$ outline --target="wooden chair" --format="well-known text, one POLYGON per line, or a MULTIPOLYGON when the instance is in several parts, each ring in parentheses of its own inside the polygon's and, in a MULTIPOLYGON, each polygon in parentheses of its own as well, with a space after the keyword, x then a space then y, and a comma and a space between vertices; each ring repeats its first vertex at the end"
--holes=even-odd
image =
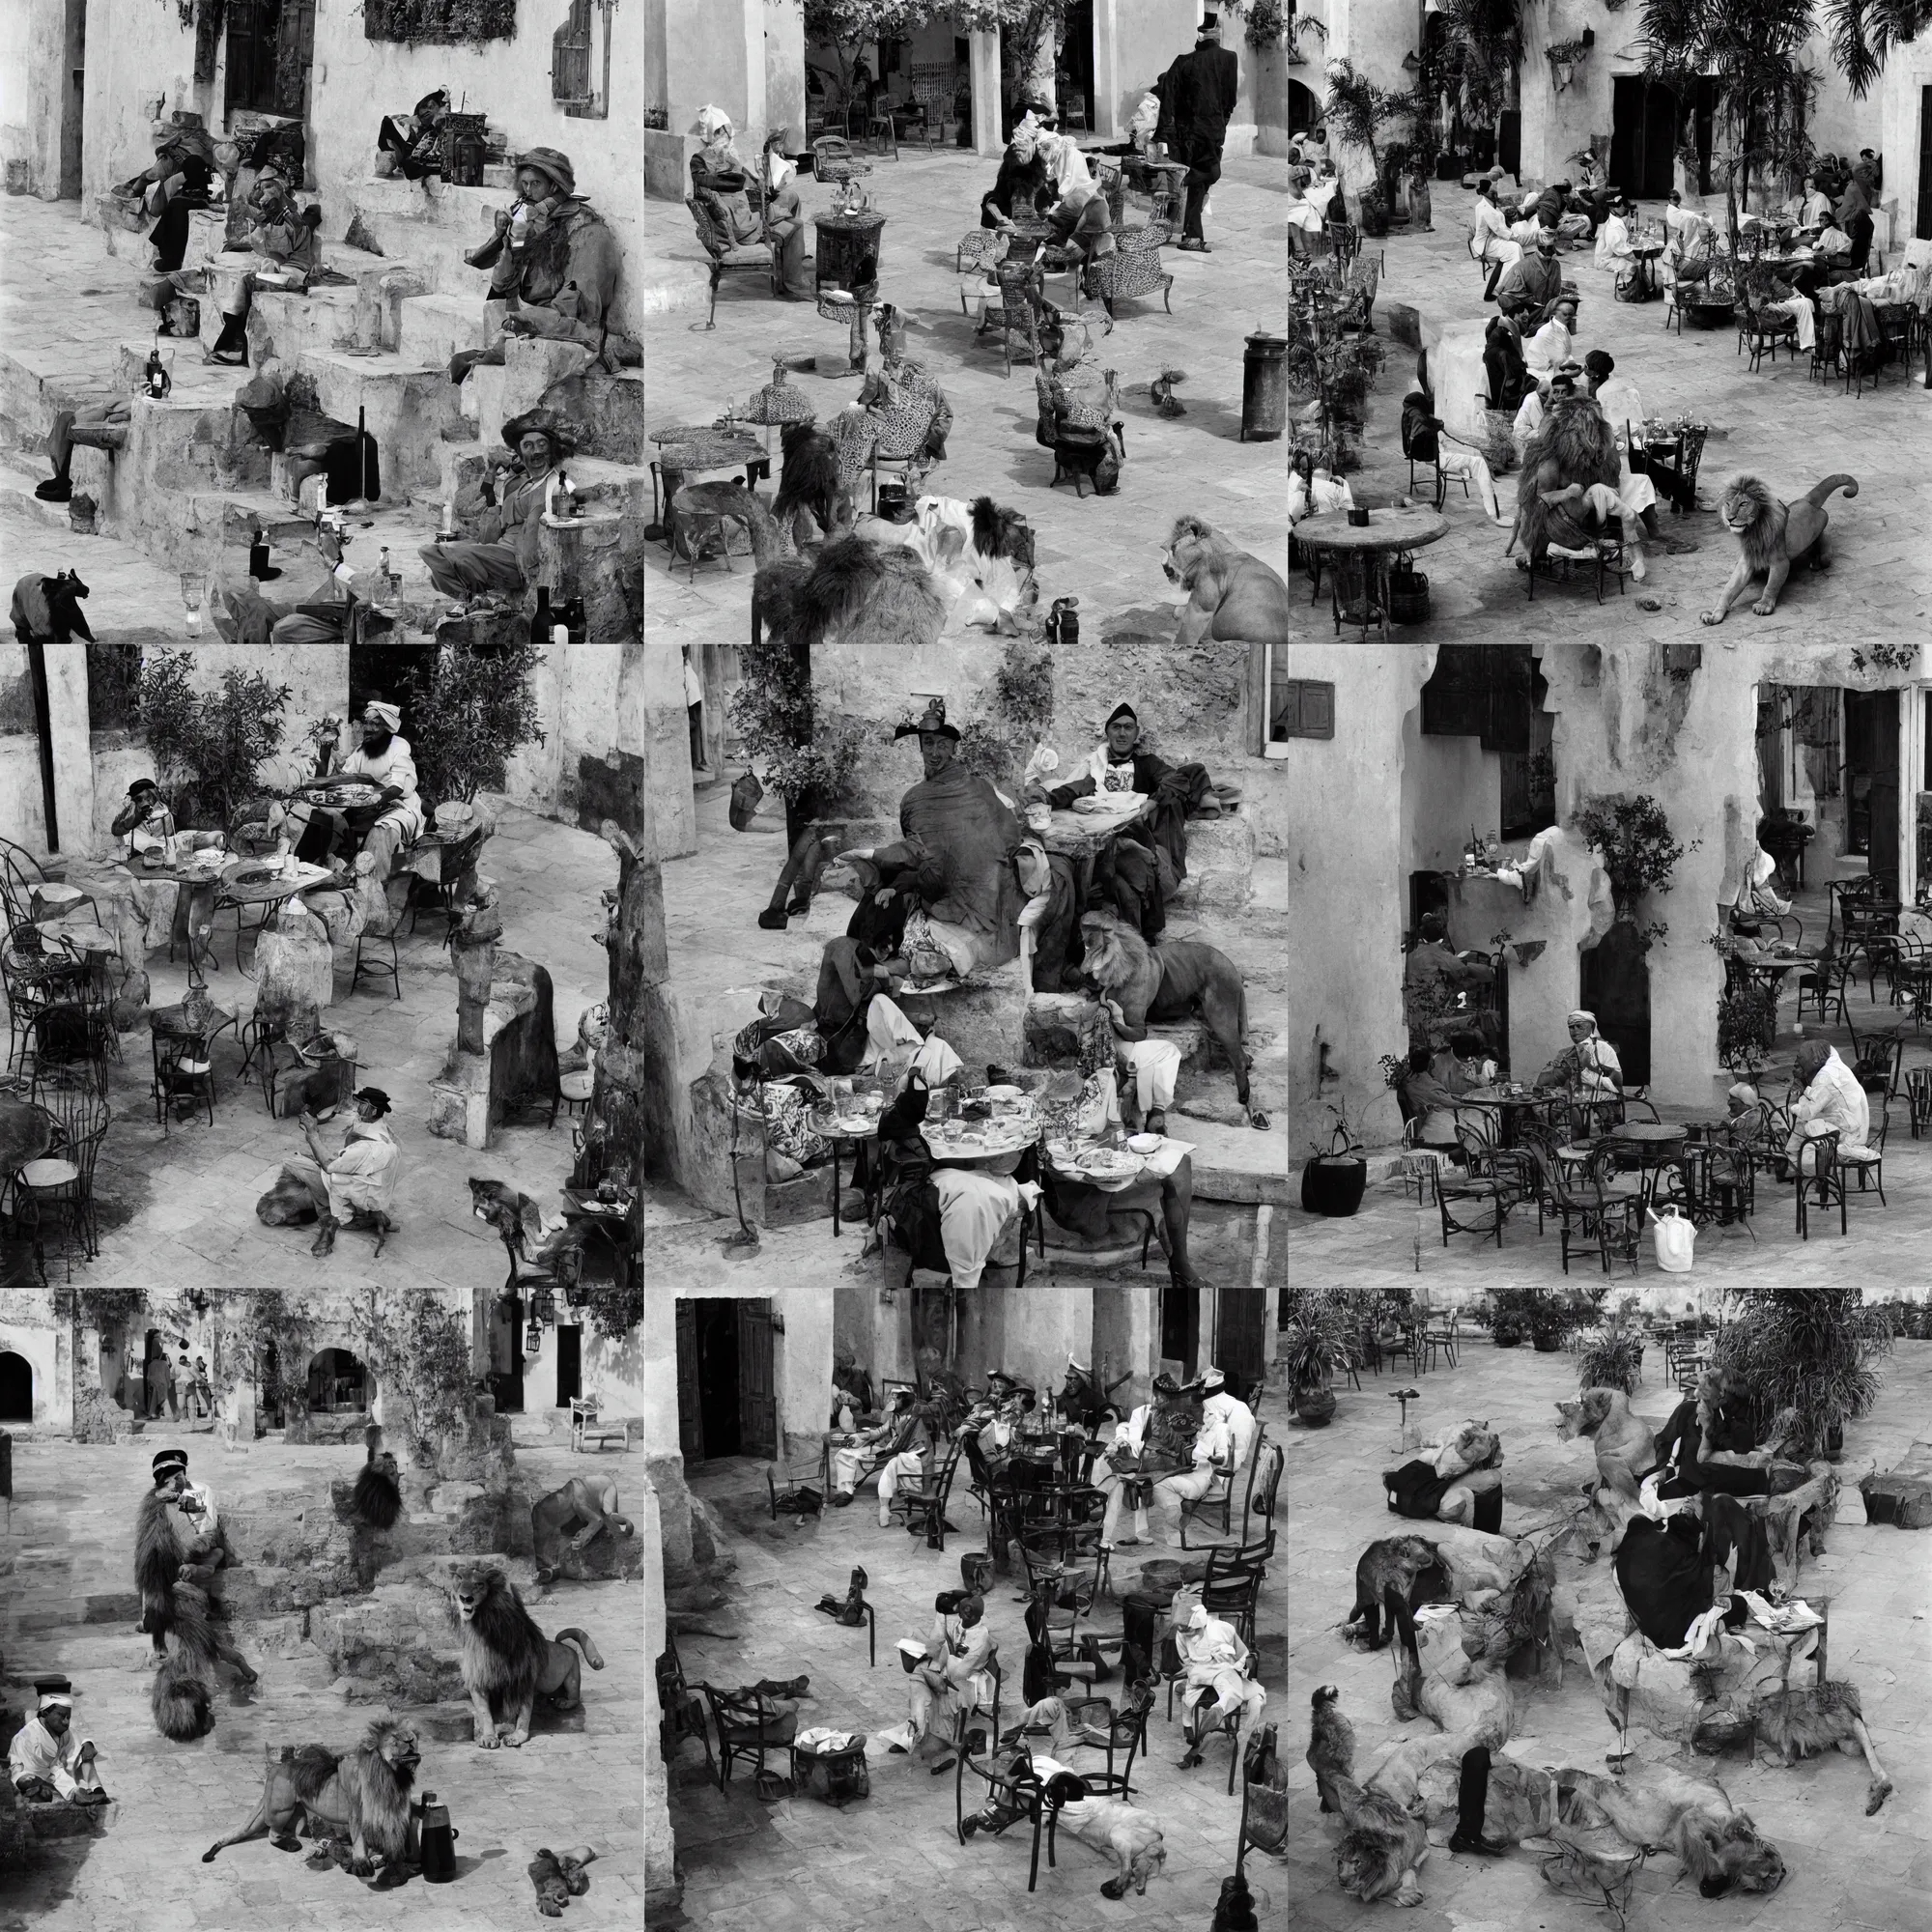
POLYGON ((1864 1148, 1842 1148, 1837 1156, 1841 1193, 1845 1175, 1856 1174, 1859 1190, 1861 1194, 1868 1190, 1868 1183, 1875 1185, 1882 1207, 1887 1205, 1883 1182, 1883 1161, 1889 1131, 1889 1097, 1881 1092, 1872 1095, 1876 1117, 1871 1137, 1864 1148))
POLYGON ((687 1737, 696 1737, 704 1748, 708 1779, 717 1776, 703 1700, 686 1684, 673 1634, 667 1631, 665 1650, 654 1662, 661 1710, 660 1742, 661 1756, 669 1764, 680 1743, 687 1737))
POLYGON ((685 204, 695 222, 698 240, 709 261, 707 330, 715 329, 715 310, 720 285, 726 274, 757 273, 765 279, 770 296, 776 299, 781 292, 779 249, 762 231, 758 242, 738 243, 697 198, 687 196, 685 204))
POLYGON ((1766 309, 1746 294, 1741 300, 1739 308, 1737 348, 1739 353, 1749 348, 1749 369, 1755 374, 1767 353, 1775 361, 1777 348, 1782 345, 1795 361, 1797 353, 1798 323, 1794 317, 1766 309))
POLYGON ((1834 1200, 1840 1208, 1841 1235, 1848 1234, 1847 1169, 1839 1162, 1839 1135, 1834 1130, 1806 1138, 1801 1146, 1794 1178, 1796 1208, 1796 1229, 1801 1238, 1808 1240, 1810 1209, 1812 1205, 1828 1208, 1834 1200))
MULTIPOLYGON (((1218 1738, 1226 1738, 1231 1747, 1229 1770, 1228 1794, 1232 1798, 1236 1774, 1242 1755, 1241 1729, 1245 1709, 1228 1714, 1208 1726, 1191 1747, 1188 1761, 1197 1761, 1208 1743, 1218 1738)), ((1256 1659, 1251 1653, 1242 1666, 1241 1674, 1251 1679, 1256 1675, 1256 1659)), ((1172 1717, 1172 1693, 1174 1679, 1169 1680, 1169 1716, 1172 1717)))
POLYGON ((706 1682, 697 1687, 707 1700, 718 1740, 718 1773, 720 1792, 727 1788, 734 1763, 742 1758, 753 1764, 760 1775, 765 1771, 765 1755, 774 1750, 789 1753, 799 1724, 796 1711, 780 1712, 771 1698, 755 1693, 746 1696, 721 1690, 706 1682))
POLYGON ((957 1464, 961 1456, 961 1445, 955 1437, 941 1465, 918 1481, 901 1484, 889 1504, 890 1515, 899 1519, 910 1535, 925 1534, 928 1548, 944 1551, 946 1534, 951 1527, 946 1513, 957 1464))
POLYGON ((599 1405, 594 1398, 571 1398, 570 1448, 579 1454, 588 1446, 600 1450, 606 1442, 615 1442, 621 1452, 628 1452, 629 1428, 624 1422, 603 1423, 599 1421, 599 1405))

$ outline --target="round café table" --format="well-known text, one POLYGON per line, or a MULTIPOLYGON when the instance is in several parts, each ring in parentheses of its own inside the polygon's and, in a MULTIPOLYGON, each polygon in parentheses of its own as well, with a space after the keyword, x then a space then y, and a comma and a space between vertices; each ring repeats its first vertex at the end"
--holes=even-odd
POLYGON ((1657 275, 1657 263, 1665 250, 1665 243, 1637 242, 1631 244, 1630 251, 1634 265, 1632 283, 1632 301, 1647 301, 1655 298, 1661 291, 1657 275))
POLYGON ((668 425, 649 433, 648 440, 660 449, 653 470, 653 520, 642 533, 648 539, 669 543, 669 502, 688 480, 719 470, 744 469, 747 488, 756 480, 752 467, 761 465, 769 474, 769 461, 761 441, 745 430, 710 425, 668 425), (658 491, 663 488, 663 507, 659 510, 658 491))
POLYGON ((1370 509, 1366 526, 1350 523, 1346 512, 1328 512, 1301 521, 1293 532, 1303 551, 1314 551, 1330 558, 1331 607, 1337 636, 1346 621, 1360 622, 1363 641, 1378 619, 1383 638, 1389 637, 1389 575, 1395 560, 1442 538, 1449 527, 1445 518, 1432 509, 1370 509))
POLYGON ((1498 1147, 1509 1148, 1519 1145, 1520 1124, 1523 1118, 1546 1113, 1561 1102, 1563 1096, 1555 1093, 1537 1091, 1516 1094, 1496 1088, 1476 1088, 1457 1096, 1456 1105, 1476 1107, 1498 1115, 1498 1147))
POLYGON ((1682 1158, 1687 1139, 1687 1127, 1679 1122, 1626 1122, 1610 1130, 1607 1139, 1635 1160, 1641 1172, 1640 1202, 1646 1209, 1653 1204, 1659 1177, 1665 1168, 1676 1165, 1682 1158))

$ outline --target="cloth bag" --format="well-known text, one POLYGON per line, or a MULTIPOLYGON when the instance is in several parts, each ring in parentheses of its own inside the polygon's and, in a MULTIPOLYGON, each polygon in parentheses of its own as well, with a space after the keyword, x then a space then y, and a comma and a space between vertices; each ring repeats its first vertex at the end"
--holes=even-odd
POLYGON ((1660 1213, 1654 1210, 1649 1213, 1658 1265, 1667 1273, 1686 1273, 1692 1269, 1695 1230, 1693 1224, 1673 1206, 1666 1206, 1660 1213))

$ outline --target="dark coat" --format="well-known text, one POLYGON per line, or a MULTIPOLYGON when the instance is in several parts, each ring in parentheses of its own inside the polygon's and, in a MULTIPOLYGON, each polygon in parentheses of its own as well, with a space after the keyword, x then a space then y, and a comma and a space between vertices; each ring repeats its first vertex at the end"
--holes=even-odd
POLYGON ((1175 60, 1156 88, 1162 104, 1155 137, 1177 149, 1200 145, 1220 151, 1236 104, 1238 87, 1238 61, 1236 54, 1219 46, 1203 43, 1175 60))

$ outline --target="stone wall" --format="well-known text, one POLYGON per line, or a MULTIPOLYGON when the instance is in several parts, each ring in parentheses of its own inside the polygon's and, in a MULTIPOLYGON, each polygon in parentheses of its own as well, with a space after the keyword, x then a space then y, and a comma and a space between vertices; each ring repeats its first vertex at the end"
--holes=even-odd
MULTIPOLYGON (((674 1911, 682 1891, 668 1806, 667 1767, 657 1742, 663 1717, 654 1671, 646 1675, 643 1737, 644 1785, 645 1911, 647 1920, 674 1911)), ((644 1566, 644 1623, 646 1655, 654 1660, 664 1652, 668 1628, 664 1568, 659 1552, 663 1547, 663 1527, 658 1492, 646 1479, 639 1526, 646 1558, 644 1566)))

